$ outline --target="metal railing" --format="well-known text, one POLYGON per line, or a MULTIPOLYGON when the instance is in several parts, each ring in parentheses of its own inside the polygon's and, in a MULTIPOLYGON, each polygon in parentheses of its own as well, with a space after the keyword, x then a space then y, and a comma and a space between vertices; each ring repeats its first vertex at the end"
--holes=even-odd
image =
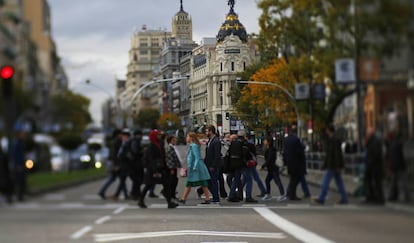
MULTIPOLYGON (((355 176, 355 177, 359 175, 359 168, 360 166, 363 162, 363 158, 364 158, 363 154, 355 153, 350 154, 346 153, 348 154, 343 154, 344 162, 344 172, 345 174, 355 176)), ((325 158, 325 152, 307 152, 306 155, 306 161, 307 169, 320 170, 321 170, 323 162, 325 158)))

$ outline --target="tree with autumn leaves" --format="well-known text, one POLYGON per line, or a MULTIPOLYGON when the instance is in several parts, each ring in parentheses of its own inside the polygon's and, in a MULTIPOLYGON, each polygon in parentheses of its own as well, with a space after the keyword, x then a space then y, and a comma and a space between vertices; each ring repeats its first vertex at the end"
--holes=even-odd
MULTIPOLYGON (((332 121, 336 108, 345 97, 355 92, 355 86, 345 86, 336 84, 334 65, 336 59, 358 57, 379 59, 393 56, 399 52, 401 46, 409 45, 412 37, 409 26, 412 14, 410 5, 403 1, 378 0, 289 0, 282 1, 260 0, 257 5, 262 11, 259 23, 261 30, 256 42, 262 55, 262 60, 254 65, 255 70, 250 70, 242 75, 244 80, 275 83, 283 87, 294 96, 294 84, 299 83, 307 83, 311 85, 324 83, 330 91, 329 101, 313 100, 296 102, 300 116, 305 121, 309 120, 311 113, 314 119, 314 128, 318 128, 332 121)), ((296 120, 292 102, 279 88, 268 85, 261 85, 247 84, 231 93, 232 99, 238 112, 252 115, 246 118, 250 127, 267 125, 285 124, 296 120)))

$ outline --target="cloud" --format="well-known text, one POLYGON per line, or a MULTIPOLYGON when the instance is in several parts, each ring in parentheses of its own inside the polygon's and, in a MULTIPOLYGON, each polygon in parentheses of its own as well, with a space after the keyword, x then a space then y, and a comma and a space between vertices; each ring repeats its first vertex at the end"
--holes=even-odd
MULTIPOLYGON (((90 111, 96 122, 101 123, 101 104, 110 97, 107 93, 115 94, 116 77, 125 80, 129 58, 130 40, 134 31, 145 25, 150 29, 166 29, 171 31, 171 22, 173 17, 179 10, 179 0, 153 0, 149 1, 125 0, 48 0, 51 10, 52 34, 57 46, 58 52, 68 76, 71 88, 91 99, 90 111), (84 85, 86 78, 102 89, 84 85)), ((229 10, 226 0, 210 0, 206 1, 194 0, 184 0, 184 10, 191 15, 193 23, 193 38, 198 44, 203 37, 215 37, 229 10)), ((254 32, 258 34, 258 18, 260 13, 256 5, 256 0, 236 1, 235 10, 248 33, 254 32)))

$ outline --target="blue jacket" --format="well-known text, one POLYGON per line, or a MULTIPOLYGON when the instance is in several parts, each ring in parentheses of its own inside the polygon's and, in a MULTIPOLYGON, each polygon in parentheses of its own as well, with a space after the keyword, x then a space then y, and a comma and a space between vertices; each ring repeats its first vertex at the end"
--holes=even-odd
POLYGON ((11 146, 11 154, 10 152, 12 167, 14 169, 20 168, 24 168, 25 164, 25 146, 23 141, 19 139, 14 139, 11 146))
POLYGON ((187 157, 187 181, 190 182, 194 182, 198 181, 209 180, 210 178, 210 174, 201 156, 200 147, 196 144, 191 142, 187 157))

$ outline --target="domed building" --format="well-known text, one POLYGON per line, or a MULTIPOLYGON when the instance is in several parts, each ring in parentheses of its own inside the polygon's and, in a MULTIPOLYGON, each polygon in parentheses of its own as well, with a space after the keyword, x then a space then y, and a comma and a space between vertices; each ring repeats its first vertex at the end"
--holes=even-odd
POLYGON ((190 82, 191 98, 191 112, 194 129, 205 124, 211 124, 216 126, 221 135, 231 133, 243 128, 238 116, 235 112, 229 96, 230 91, 237 85, 236 80, 239 73, 245 71, 246 67, 255 61, 258 56, 252 40, 248 35, 243 25, 239 20, 238 16, 234 9, 235 1, 229 0, 230 9, 215 38, 205 38, 199 47, 193 50, 193 65, 190 82))

